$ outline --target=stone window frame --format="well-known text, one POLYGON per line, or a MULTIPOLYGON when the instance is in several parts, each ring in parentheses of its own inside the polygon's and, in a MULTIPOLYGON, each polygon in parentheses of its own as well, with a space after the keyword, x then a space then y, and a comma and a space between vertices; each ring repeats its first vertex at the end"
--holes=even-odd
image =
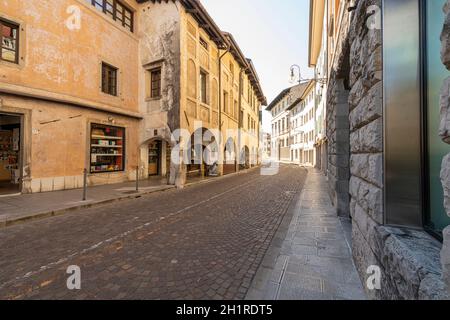
POLYGON ((209 85, 210 80, 210 76, 208 72, 203 68, 200 68, 199 75, 199 100, 201 104, 208 105, 210 104, 210 93, 209 95, 210 87, 210 83, 209 85))
POLYGON ((150 94, 150 99, 161 99, 162 95, 162 68, 163 67, 159 66, 148 70, 150 78, 150 84, 149 82, 150 88, 149 87, 150 94))
POLYGON ((201 36, 199 38, 199 43, 201 47, 207 51, 209 51, 209 45, 207 41, 201 36))
POLYGON ((102 61, 101 64, 101 89, 102 93, 115 97, 119 97, 119 84, 118 86, 119 80, 118 82, 119 74, 119 68, 112 65, 112 64, 102 61), (107 78, 105 75, 105 71, 107 71, 111 73, 114 73, 114 77, 111 80, 110 74, 107 78), (114 83, 110 83, 111 81, 112 80, 114 80, 114 83))
POLYGON ((24 53, 26 52, 26 48, 27 44, 25 40, 26 38, 26 24, 23 20, 7 15, 0 13, 0 20, 10 24, 17 25, 18 27, 18 38, 17 42, 18 50, 17 59, 17 63, 12 62, 5 60, 0 59, 0 66, 3 66, 11 68, 23 69, 25 65, 25 60, 24 53))
POLYGON ((16 64, 19 64, 20 48, 20 37, 21 39, 20 32, 20 24, 11 21, 0 17, 0 60, 4 62, 16 64), (13 39, 15 42, 15 48, 13 49, 8 48, 4 47, 3 42, 3 27, 7 27, 13 29, 11 30, 16 30, 16 37, 17 38, 13 39), (3 58, 3 50, 5 50, 13 52, 15 56, 15 60, 13 61, 8 60, 3 58))
POLYGON ((123 2, 118 0, 84 0, 92 6, 97 10, 102 12, 114 21, 119 23, 126 29, 132 33, 134 32, 134 10, 127 5, 123 2), (123 12, 119 12, 118 10, 119 6, 123 12), (118 15, 118 11, 122 17, 121 20, 118 15), (108 10, 108 4, 112 11, 108 10), (127 25, 127 18, 130 21, 127 25), (130 16, 126 16, 127 13, 130 16))

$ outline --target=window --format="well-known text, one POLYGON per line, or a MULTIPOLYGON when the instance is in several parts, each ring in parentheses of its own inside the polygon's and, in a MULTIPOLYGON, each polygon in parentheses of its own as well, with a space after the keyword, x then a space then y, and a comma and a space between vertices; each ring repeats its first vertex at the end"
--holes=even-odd
POLYGON ((208 50, 208 45, 207 41, 206 41, 202 38, 199 39, 200 44, 204 49, 208 50))
POLYGON ((158 68, 150 71, 151 83, 150 82, 151 90, 151 98, 160 98, 161 96, 161 68, 158 68))
POLYGON ((19 46, 19 26, 5 21, 0 19, 0 31, 1 51, 1 55, 0 60, 14 63, 18 64, 19 46))
POLYGON ((133 29, 134 19, 133 12, 129 9, 123 4, 117 0, 85 0, 92 4, 97 10, 101 11, 105 14, 110 17, 114 20, 120 22, 121 25, 133 33, 133 29))
POLYGON ((110 95, 117 96, 117 68, 114 67, 105 63, 102 63, 102 92, 103 92, 110 95))
POLYGON ((201 84, 200 93, 200 98, 202 103, 207 104, 208 102, 207 87, 208 74, 201 70, 200 73, 200 86, 201 84))
POLYGON ((91 173, 113 172, 124 171, 124 159, 125 137, 125 130, 124 128, 95 124, 91 124, 91 138, 90 153, 91 157, 90 161, 91 173))
POLYGON ((223 107, 223 111, 225 112, 229 112, 229 103, 228 92, 224 91, 223 94, 223 100, 224 102, 223 107))

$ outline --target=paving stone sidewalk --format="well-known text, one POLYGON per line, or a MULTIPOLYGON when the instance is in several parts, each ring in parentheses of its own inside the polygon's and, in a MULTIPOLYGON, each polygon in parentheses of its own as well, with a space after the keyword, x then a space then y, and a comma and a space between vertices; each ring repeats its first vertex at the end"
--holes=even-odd
POLYGON ((253 281, 250 289, 245 299, 250 300, 365 300, 366 296, 352 259, 348 238, 351 228, 348 221, 338 218, 331 204, 326 185, 326 178, 318 171, 310 168, 300 199, 283 222, 268 251, 253 281))
MULTIPOLYGON (((10 195, 0 197, 0 229, 15 224, 37 219, 60 215, 72 210, 89 208, 95 206, 122 200, 137 198, 147 194, 163 191, 176 188, 172 185, 167 185, 167 180, 164 178, 155 178, 139 181, 139 191, 136 193, 136 182, 127 182, 114 184, 94 186, 87 188, 87 201, 82 201, 83 193, 83 189, 78 189, 50 192, 31 194, 10 195)), ((187 180, 186 187, 198 184, 211 182, 224 177, 192 177, 187 180)), ((243 170, 232 175, 244 174, 255 169, 255 168, 247 170, 243 170)))
POLYGON ((8 196, 0 197, 0 228, 25 221, 57 215, 64 213, 69 210, 92 207, 91 206, 135 197, 139 197, 145 194, 175 188, 166 184, 165 179, 150 179, 139 182, 139 192, 136 192, 136 182, 130 182, 90 187, 88 188, 86 201, 82 201, 83 189, 78 189, 32 194, 24 194, 13 196, 8 196))

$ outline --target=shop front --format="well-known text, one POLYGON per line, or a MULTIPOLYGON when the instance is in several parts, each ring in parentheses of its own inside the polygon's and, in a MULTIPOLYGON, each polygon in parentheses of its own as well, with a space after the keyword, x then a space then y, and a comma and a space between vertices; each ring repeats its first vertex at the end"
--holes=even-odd
POLYGON ((22 167, 21 142, 22 120, 21 116, 0 113, 0 196, 5 195, 9 195, 19 193, 21 192, 21 177, 22 167))
POLYGON ((120 172, 125 170, 125 128, 98 124, 91 124, 91 134, 90 157, 90 174, 112 172, 120 172))
POLYGON ((160 139, 156 139, 148 143, 148 177, 167 177, 170 171, 171 163, 171 145, 164 140, 160 139))

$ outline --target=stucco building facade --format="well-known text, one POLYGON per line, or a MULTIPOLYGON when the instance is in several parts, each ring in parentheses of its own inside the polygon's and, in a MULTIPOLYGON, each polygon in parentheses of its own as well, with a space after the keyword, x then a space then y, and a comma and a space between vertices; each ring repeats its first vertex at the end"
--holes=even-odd
POLYGON ((326 130, 328 149, 327 173, 330 193, 338 215, 352 218, 352 245, 353 257, 362 280, 365 285, 377 267, 381 273, 380 288, 366 287, 368 297, 375 299, 449 299, 449 293, 449 183, 448 108, 448 41, 449 1, 392 0, 326 1, 313 0, 311 4, 310 43, 310 64, 314 65, 322 46, 325 46, 327 63, 326 130), (323 43, 323 33, 327 34, 327 42, 323 43))
MULTIPOLYGON (((89 172, 89 184, 120 182, 134 177, 138 161, 138 132, 141 115, 137 104, 138 92, 137 80, 138 74, 138 39, 129 28, 98 11, 87 1, 64 0, 56 2, 30 1, 1 1, 0 6, 0 15, 2 30, 3 55, 0 64, 0 111, 3 121, 9 122, 10 126, 2 126, 2 132, 6 135, 2 151, 3 182, 17 184, 17 192, 44 192, 81 187, 85 167, 89 172), (113 88, 102 84, 102 68, 113 65, 118 84, 113 88), (8 147, 9 133, 12 121, 18 132, 18 146, 8 147), (115 132, 116 140, 99 139, 95 142, 92 136, 95 129, 98 135, 106 135, 106 131, 115 132), (14 167, 13 173, 5 167, 5 161, 14 167), (94 146, 100 142, 109 146, 99 146, 99 152, 94 146), (94 154, 109 154, 94 160, 94 154), (15 174, 19 179, 12 179, 15 174)), ((136 9, 136 5, 130 2, 130 9, 136 9)))
POLYGON ((299 102, 307 86, 307 83, 302 83, 283 90, 278 95, 269 105, 266 109, 271 115, 271 123, 272 131, 271 135, 272 139, 272 157, 279 161, 289 163, 293 161, 291 154, 291 146, 293 143, 291 133, 292 135, 291 118, 291 107, 299 102))
POLYGON ((304 89, 300 97, 288 107, 290 123, 289 129, 291 161, 296 164, 312 167, 316 165, 316 154, 315 146, 316 134, 315 121, 316 117, 315 98, 315 81, 309 81, 304 84, 304 89))
MULTIPOLYGON (((182 185, 188 176, 209 174, 203 158, 205 147, 212 145, 211 157, 215 157, 219 164, 212 174, 226 174, 257 164, 258 160, 260 120, 259 113, 261 107, 266 101, 255 69, 251 60, 245 57, 232 35, 220 29, 199 1, 138 1, 142 6, 143 13, 141 18, 143 27, 142 35, 146 40, 142 41, 141 54, 144 58, 143 64, 148 70, 146 76, 141 76, 141 86, 151 82, 152 70, 159 70, 162 79, 161 87, 162 93, 160 97, 145 99, 142 103, 145 120, 143 141, 159 141, 162 146, 172 149, 177 142, 180 146, 180 155, 184 158, 179 166, 168 159, 166 163, 171 163, 169 182, 173 184, 182 185), (172 134, 179 129, 183 132, 182 141, 172 141, 172 134), (218 132, 211 141, 205 141, 203 136, 206 131, 218 132), (200 141, 193 141, 196 135, 200 136, 200 141)), ((141 155, 145 160, 147 148, 144 142, 141 149, 141 155)), ((165 152, 166 157, 171 156, 165 152)))
MULTIPOLYGON (((260 126, 259 111, 265 100, 254 65, 242 53, 231 35, 221 31, 199 1, 64 0, 55 2, 31 1, 0 1, 0 19, 2 46, 0 65, 0 130, 1 136, 0 191, 30 193, 79 188, 83 183, 83 173, 86 168, 88 185, 115 183, 153 176, 167 176, 169 183, 183 185, 189 170, 205 175, 205 165, 174 164, 171 160, 172 150, 178 144, 171 136, 178 129, 185 129, 190 138, 197 130, 219 129, 224 137, 217 139, 217 158, 224 157, 227 129, 232 129, 231 138, 234 146, 232 151, 234 168, 217 167, 217 175, 240 169, 238 156, 242 153, 244 166, 257 163, 258 135, 260 126), (234 129, 244 129, 240 135, 234 129)), ((192 151, 187 157, 202 156, 192 151)), ((181 157, 187 152, 179 151, 181 157)))

